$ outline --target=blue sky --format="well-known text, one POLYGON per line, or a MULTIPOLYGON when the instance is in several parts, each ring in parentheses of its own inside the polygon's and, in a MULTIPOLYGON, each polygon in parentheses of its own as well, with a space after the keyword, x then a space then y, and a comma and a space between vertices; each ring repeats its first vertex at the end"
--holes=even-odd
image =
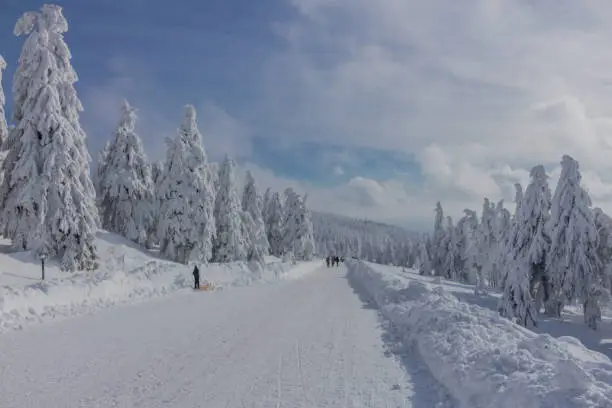
MULTIPOLYGON (((510 0, 440 0, 425 2, 418 0, 220 0, 163 2, 156 0, 58 0, 70 25, 66 37, 80 81, 76 86, 85 108, 82 119, 94 160, 115 126, 121 99, 125 96, 139 111, 138 130, 152 159, 163 158, 165 137, 173 135, 186 103, 195 104, 207 152, 214 161, 229 153, 254 173, 262 187, 281 189, 290 185, 307 194, 312 208, 423 228, 432 225, 434 203, 440 199, 449 214, 457 218, 465 207, 479 209, 483 198, 512 200, 514 182, 526 183, 531 166, 545 163, 555 182, 562 153, 570 153, 582 163, 584 178, 596 203, 612 208, 612 141, 611 58, 607 49, 612 36, 612 2, 576 2, 572 0, 529 2, 510 0)), ((0 52, 10 64, 3 83, 9 102, 12 76, 23 40, 11 35, 16 19, 25 11, 37 10, 44 2, 29 0, 0 0, 0 52)))

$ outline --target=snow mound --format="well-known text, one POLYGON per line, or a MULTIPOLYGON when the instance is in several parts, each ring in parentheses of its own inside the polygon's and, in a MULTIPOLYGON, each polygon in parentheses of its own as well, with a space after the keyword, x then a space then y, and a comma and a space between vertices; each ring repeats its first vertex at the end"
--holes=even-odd
MULTIPOLYGON (((159 259, 136 245, 113 234, 99 233, 97 244, 100 250, 101 267, 97 270, 89 272, 61 273, 56 265, 49 264, 46 281, 39 281, 40 265, 33 261, 28 253, 0 253, 0 332, 22 328, 30 324, 89 313, 100 309, 152 299, 180 292, 190 293, 193 285, 192 265, 184 265, 159 259)), ((320 262, 287 263, 273 257, 266 257, 266 266, 256 273, 244 262, 200 266, 200 283, 209 282, 215 283, 215 290, 223 290, 231 287, 273 282, 293 278, 293 269, 300 276, 317 268, 320 262)))
POLYGON ((603 354, 589 350, 576 339, 569 337, 556 339, 546 334, 539 335, 515 324, 488 309, 462 302, 441 287, 410 279, 386 276, 360 262, 350 262, 349 277, 354 287, 378 306, 384 317, 392 322, 401 334, 403 344, 408 350, 418 353, 436 379, 445 386, 461 408, 539 408, 543 407, 574 408, 612 407, 612 362, 603 354))

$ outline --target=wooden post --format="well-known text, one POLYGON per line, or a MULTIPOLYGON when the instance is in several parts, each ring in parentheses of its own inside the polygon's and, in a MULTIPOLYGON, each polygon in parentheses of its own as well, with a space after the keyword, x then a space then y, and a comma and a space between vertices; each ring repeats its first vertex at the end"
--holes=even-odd
POLYGON ((45 255, 41 256, 41 262, 42 276, 42 280, 45 280, 45 255))

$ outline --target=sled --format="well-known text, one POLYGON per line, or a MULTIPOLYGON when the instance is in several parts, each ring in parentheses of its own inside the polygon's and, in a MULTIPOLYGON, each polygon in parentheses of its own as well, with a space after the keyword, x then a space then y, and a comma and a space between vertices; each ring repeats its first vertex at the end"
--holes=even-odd
POLYGON ((204 282, 201 284, 199 289, 194 289, 194 291, 209 291, 214 290, 215 286, 215 284, 211 282, 204 282))

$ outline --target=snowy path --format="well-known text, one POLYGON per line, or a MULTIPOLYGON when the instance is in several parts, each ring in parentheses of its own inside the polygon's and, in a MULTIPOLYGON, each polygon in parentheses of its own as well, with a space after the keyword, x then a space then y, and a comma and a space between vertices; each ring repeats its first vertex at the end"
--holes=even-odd
POLYGON ((329 269, 323 267, 299 279, 275 284, 207 293, 191 293, 129 307, 122 307, 86 316, 0 336, 0 407, 176 407, 267 407, 425 407, 428 391, 415 389, 409 376, 393 358, 385 356, 376 311, 365 308, 346 280, 344 267, 329 269))

